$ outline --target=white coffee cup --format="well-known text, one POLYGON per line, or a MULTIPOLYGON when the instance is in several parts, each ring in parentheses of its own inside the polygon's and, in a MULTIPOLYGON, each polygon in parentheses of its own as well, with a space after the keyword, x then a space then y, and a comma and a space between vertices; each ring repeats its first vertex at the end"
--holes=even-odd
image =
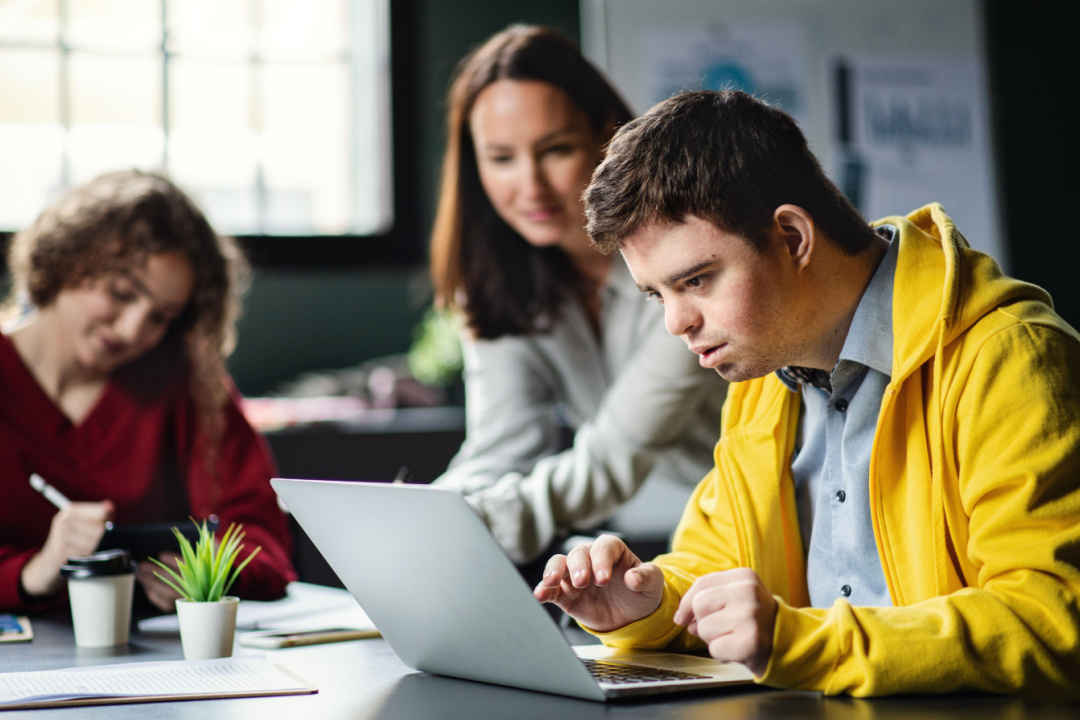
POLYGON ((69 558, 60 575, 67 580, 77 647, 96 648, 126 645, 129 640, 136 564, 126 550, 108 550, 89 555, 69 558))

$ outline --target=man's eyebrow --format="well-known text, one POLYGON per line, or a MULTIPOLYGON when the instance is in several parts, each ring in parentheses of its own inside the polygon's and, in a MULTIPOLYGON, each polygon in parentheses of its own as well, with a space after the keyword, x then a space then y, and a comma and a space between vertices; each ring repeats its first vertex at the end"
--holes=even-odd
MULTIPOLYGON (((698 274, 709 267, 714 264, 714 258, 709 259, 680 270, 670 275, 660 283, 662 287, 671 287, 675 284, 680 281, 698 274)), ((637 285, 638 289, 644 293, 656 292, 651 286, 643 285, 637 285)))

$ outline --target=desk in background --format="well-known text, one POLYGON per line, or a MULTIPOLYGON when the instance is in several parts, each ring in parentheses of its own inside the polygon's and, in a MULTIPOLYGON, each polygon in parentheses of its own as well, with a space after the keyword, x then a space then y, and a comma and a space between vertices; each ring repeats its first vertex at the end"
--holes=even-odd
MULTIPOLYGON (((301 411, 296 412, 291 421, 271 422, 264 411, 260 422, 249 409, 244 411, 268 440, 282 476, 306 478, 387 481, 392 480, 403 466, 408 467, 413 481, 429 483, 442 473, 464 440, 465 430, 464 407, 448 407, 375 410, 358 408, 349 414, 347 404, 322 420, 301 411)), ((306 399, 294 399, 291 403, 302 403, 306 399)), ((347 398, 323 399, 347 401, 347 398)))
MULTIPOLYGON (((406 466, 411 482, 429 483, 443 473, 465 439, 465 410, 461 407, 371 409, 345 398, 253 398, 245 400, 245 414, 268 441, 282 477, 342 480, 391 481, 406 466)), ((299 525, 290 517, 290 529, 294 542, 293 562, 301 581, 338 587, 344 586, 299 525)), ((657 543, 634 546, 650 557, 666 549, 666 537, 657 543)), ((573 439, 573 430, 563 427, 562 447, 569 447, 573 439)))
MULTIPOLYGON (((670 720, 754 720, 826 718, 844 720, 1075 720, 1080 714, 1080 707, 1027 702, 1012 698, 976 695, 876 699, 824 698, 817 694, 756 688, 714 691, 603 704, 418 673, 406 668, 381 638, 264 652, 267 656, 320 689, 315 695, 87 707, 0 713, 0 719, 26 717, 36 720, 122 720, 151 717, 157 720, 235 720, 482 720, 506 718, 517 720, 617 720, 621 718, 664 718, 670 720)), ((65 612, 33 618, 35 638, 32 643, 0 648, 0 671, 24 671, 127 662, 183 659, 178 635, 145 635, 134 631, 128 648, 93 650, 75 648, 70 619, 65 612)), ((262 656, 263 652, 237 646, 237 655, 262 656)), ((571 642, 586 642, 581 631, 569 630, 571 642)))
MULTIPOLYGON (((350 406, 347 398, 324 399, 323 407, 303 405, 305 399, 284 399, 275 410, 273 399, 249 399, 247 403, 262 403, 245 409, 245 413, 266 438, 283 477, 322 479, 388 481, 397 476, 402 467, 407 467, 412 481, 429 483, 442 473, 463 442, 465 434, 464 408, 451 407, 374 410, 350 406), (326 400, 343 401, 325 405, 326 400)), ((290 517, 290 529, 294 542, 293 560, 300 580, 337 587, 344 586, 297 523, 290 517)))

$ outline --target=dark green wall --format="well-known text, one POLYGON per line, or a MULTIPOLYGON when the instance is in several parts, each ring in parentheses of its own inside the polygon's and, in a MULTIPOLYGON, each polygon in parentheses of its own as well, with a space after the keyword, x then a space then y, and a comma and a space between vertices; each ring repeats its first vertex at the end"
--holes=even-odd
POLYGON ((413 326, 419 321, 424 299, 422 273, 414 271, 286 271, 276 270, 258 272, 239 324, 239 345, 229 361, 230 370, 240 390, 247 395, 263 394, 279 383, 306 371, 348 367, 374 357, 404 352, 411 342, 413 326))

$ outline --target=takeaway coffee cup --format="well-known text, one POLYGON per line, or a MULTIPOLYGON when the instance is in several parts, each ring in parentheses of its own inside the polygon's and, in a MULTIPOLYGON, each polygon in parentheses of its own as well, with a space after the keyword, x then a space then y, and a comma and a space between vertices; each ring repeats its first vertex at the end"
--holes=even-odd
POLYGON ((77 646, 87 648, 109 647, 128 644, 136 564, 126 550, 116 549, 97 552, 90 555, 71 557, 61 570, 61 576, 67 579, 76 641, 77 646))

